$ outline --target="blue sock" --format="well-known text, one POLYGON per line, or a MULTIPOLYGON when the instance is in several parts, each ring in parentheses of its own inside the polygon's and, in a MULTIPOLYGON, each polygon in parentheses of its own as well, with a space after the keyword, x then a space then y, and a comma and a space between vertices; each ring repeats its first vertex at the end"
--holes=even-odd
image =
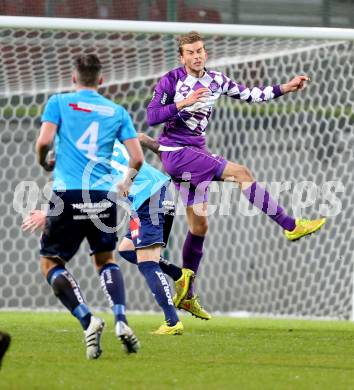
POLYGON ((133 264, 137 265, 137 256, 135 250, 130 250, 128 251, 119 251, 120 256, 122 257, 129 262, 133 264))
POLYGON ((170 263, 165 259, 161 257, 159 263, 159 265, 161 269, 165 274, 169 276, 175 281, 179 280, 181 278, 182 274, 182 269, 179 267, 171 263, 170 263))
MULTIPOLYGON (((177 281, 182 275, 182 269, 170 263, 166 260, 162 258, 161 258, 159 262, 159 265, 161 269, 165 274, 169 276, 175 281, 177 281)), ((137 256, 135 251, 131 250, 132 251, 119 251, 120 256, 122 257, 129 262, 133 264, 137 265, 137 256)))
POLYGON ((169 326, 174 326, 179 320, 172 299, 171 291, 168 283, 158 263, 151 261, 145 261, 138 264, 138 268, 145 278, 149 287, 153 294, 157 302, 160 306, 165 314, 165 319, 169 326))
POLYGON ((120 269, 118 265, 113 263, 108 263, 103 266, 100 271, 100 276, 101 286, 105 294, 107 299, 114 314, 115 322, 122 321, 128 324, 125 314, 125 293, 124 282, 122 274, 120 269))
POLYGON ((79 285, 71 274, 62 266, 56 266, 49 271, 47 275, 47 280, 57 297, 63 304, 80 322, 84 330, 88 329, 92 315, 82 296, 79 285))

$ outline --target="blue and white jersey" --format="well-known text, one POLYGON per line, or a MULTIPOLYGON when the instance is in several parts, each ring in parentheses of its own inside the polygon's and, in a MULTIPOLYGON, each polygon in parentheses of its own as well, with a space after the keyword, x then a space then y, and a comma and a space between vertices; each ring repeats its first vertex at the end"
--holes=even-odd
MULTIPOLYGON (((129 193, 129 197, 128 197, 132 204, 131 205, 134 210, 138 210, 143 203, 161 189, 163 185, 169 182, 170 178, 144 161, 144 163, 135 178, 129 193)), ((115 177, 115 181, 116 183, 122 180, 129 166, 129 156, 127 150, 123 144, 116 140, 114 147, 113 157, 111 163, 115 177)))
POLYGON ((108 179, 112 173, 111 162, 114 143, 117 138, 120 142, 137 137, 131 118, 124 108, 107 99, 94 90, 84 89, 78 92, 53 95, 48 101, 42 116, 42 122, 51 122, 58 126, 55 142, 55 164, 53 190, 68 190, 77 189, 110 191, 113 182, 108 179))

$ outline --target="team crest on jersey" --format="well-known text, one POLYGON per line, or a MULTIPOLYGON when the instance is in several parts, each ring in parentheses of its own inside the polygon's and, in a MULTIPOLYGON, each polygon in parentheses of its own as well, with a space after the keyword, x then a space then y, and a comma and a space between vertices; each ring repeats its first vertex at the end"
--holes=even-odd
POLYGON ((186 96, 190 90, 191 89, 190 86, 186 85, 182 85, 179 90, 180 93, 184 96, 186 96))
POLYGON ((140 222, 139 218, 134 218, 130 220, 130 230, 132 239, 134 239, 138 237, 140 232, 140 222))
POLYGON ((216 92, 219 88, 219 84, 214 80, 210 83, 209 88, 212 92, 216 92))

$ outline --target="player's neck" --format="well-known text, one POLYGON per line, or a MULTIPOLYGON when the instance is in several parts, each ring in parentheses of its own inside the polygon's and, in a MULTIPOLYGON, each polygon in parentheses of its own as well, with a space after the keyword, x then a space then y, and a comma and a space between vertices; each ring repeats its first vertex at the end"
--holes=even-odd
POLYGON ((185 69, 186 73, 196 78, 202 78, 204 76, 205 70, 205 69, 198 71, 194 71, 194 70, 189 68, 185 66, 185 69))
POLYGON ((84 90, 94 91, 96 92, 98 91, 98 87, 92 87, 80 85, 76 85, 76 91, 78 92, 84 90))

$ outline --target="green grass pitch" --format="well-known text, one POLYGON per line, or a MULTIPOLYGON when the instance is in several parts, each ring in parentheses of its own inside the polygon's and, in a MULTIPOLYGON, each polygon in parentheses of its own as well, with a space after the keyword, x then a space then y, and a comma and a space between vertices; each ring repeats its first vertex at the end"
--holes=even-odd
POLYGON ((124 355, 119 342, 114 337, 112 316, 103 314, 107 324, 102 340, 103 354, 99 360, 86 361, 81 329, 76 320, 66 313, 36 313, 0 312, 0 328, 11 333, 13 340, 0 372, 0 389, 50 389, 86 389, 233 389, 354 389, 354 324, 347 322, 321 321, 275 320, 250 318, 246 319, 215 317, 207 323, 188 316, 181 317, 186 329, 184 336, 154 336, 149 333, 160 325, 163 316, 153 315, 130 315, 130 322, 143 346, 137 355, 124 355))

